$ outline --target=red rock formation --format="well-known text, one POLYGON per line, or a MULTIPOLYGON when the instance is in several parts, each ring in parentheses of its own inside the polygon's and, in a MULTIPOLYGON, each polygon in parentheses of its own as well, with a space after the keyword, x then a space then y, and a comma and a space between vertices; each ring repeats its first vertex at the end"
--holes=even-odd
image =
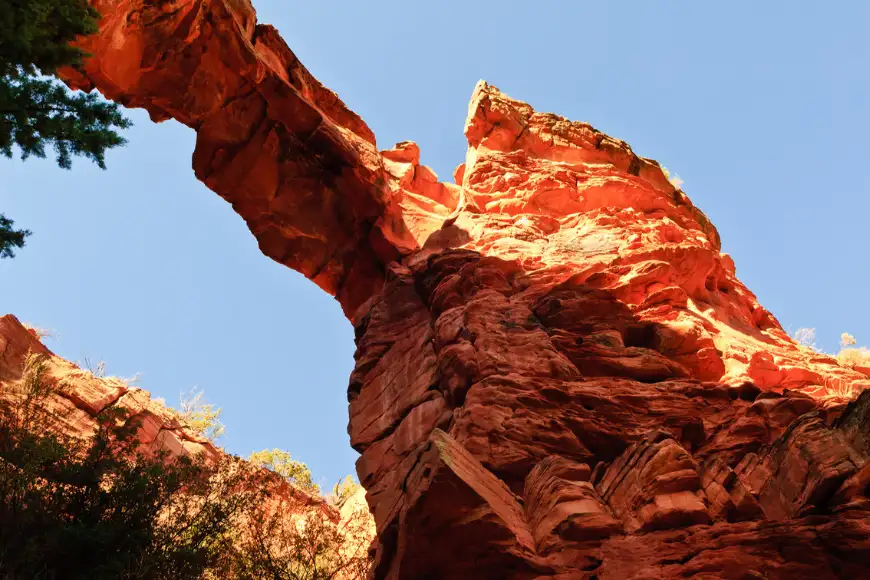
POLYGON ((153 401, 149 393, 117 377, 99 377, 55 355, 41 343, 36 333, 24 326, 12 315, 0 316, 0 402, 6 404, 1 395, 7 387, 23 378, 26 357, 31 353, 45 356, 48 363, 45 379, 52 395, 47 401, 50 415, 55 418, 56 428, 68 435, 85 439, 93 435, 97 427, 97 416, 110 408, 123 409, 123 420, 129 424, 139 423, 135 438, 143 451, 162 449, 173 455, 203 455, 210 460, 217 459, 221 453, 211 442, 188 429, 173 412, 158 401, 153 401))
POLYGON ((870 386, 868 377, 796 344, 739 280, 712 224, 663 173, 659 165, 588 125, 536 111, 481 82, 474 91, 465 130, 470 149, 450 185, 420 163, 418 146, 407 142, 379 153, 370 129, 302 66, 272 27, 260 25, 248 0, 181 0, 171 3, 95 0, 104 17, 98 34, 82 42, 94 58, 65 76, 73 87, 98 88, 109 98, 147 110, 156 121, 172 117, 197 130, 194 172, 245 219, 265 254, 305 274, 338 299, 356 329, 357 361, 349 386, 351 444, 362 453, 357 468, 380 532, 375 578, 853 578, 870 576, 870 422, 870 396, 846 406, 843 398, 870 386))

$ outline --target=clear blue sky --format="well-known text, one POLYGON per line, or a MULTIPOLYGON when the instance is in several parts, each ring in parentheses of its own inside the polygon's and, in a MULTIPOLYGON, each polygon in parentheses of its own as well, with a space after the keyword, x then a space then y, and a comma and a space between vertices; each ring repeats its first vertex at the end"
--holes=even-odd
MULTIPOLYGON (((684 189, 718 227, 741 277, 789 330, 815 326, 821 347, 834 351, 840 332, 851 331, 861 344, 870 344, 868 232, 870 213, 868 94, 870 90, 870 3, 719 2, 545 2, 376 2, 255 0, 261 22, 274 24, 309 69, 370 123, 382 149, 406 138, 420 143, 423 160, 447 180, 465 155, 463 124, 471 91, 481 78, 539 109, 581 120, 630 143, 638 154, 658 160, 685 179, 684 189)), ((353 471, 356 454, 348 446, 345 390, 353 361, 352 331, 335 301, 299 275, 264 258, 243 223, 222 200, 194 179, 190 166, 194 133, 173 122, 153 126, 142 112, 133 111, 128 147, 109 153, 106 173, 80 159, 71 171, 57 170, 52 160, 0 160, 0 211, 35 233, 15 260, 0 260, 0 310, 57 333, 47 344, 66 359, 106 360, 108 373, 127 376, 142 372, 141 386, 175 403, 179 392, 198 385, 224 412, 226 449, 243 455, 264 447, 282 447, 309 464, 321 485, 353 471)))

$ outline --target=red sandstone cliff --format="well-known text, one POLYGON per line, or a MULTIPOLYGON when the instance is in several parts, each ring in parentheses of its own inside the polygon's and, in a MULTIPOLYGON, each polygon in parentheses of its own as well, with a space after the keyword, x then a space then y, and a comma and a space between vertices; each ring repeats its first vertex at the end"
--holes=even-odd
POLYGON ((25 327, 12 315, 0 316, 0 391, 23 378, 26 357, 30 353, 45 356, 48 363, 46 379, 53 395, 48 400, 50 414, 55 420, 55 427, 66 434, 86 439, 92 436, 97 426, 96 417, 110 408, 124 409, 124 420, 129 423, 137 422, 140 426, 135 434, 139 447, 145 451, 164 449, 173 455, 188 454, 203 455, 210 460, 218 458, 221 453, 211 442, 188 429, 171 410, 152 399, 149 393, 116 377, 99 377, 55 355, 41 343, 35 332, 25 327))
POLYGON ((303 273, 337 298, 356 329, 357 363, 348 388, 351 443, 362 454, 357 467, 378 526, 379 544, 375 578, 853 578, 870 576, 870 396, 846 406, 844 399, 870 386, 868 377, 795 344, 739 280, 712 224, 664 175, 658 165, 588 125, 537 112, 482 82, 474 91, 465 130, 470 148, 452 183, 439 182, 412 142, 379 152, 370 129, 304 68, 272 27, 260 25, 248 0, 181 0, 171 3, 95 0, 104 17, 98 34, 82 42, 93 56, 82 71, 66 71, 69 83, 148 110, 154 120, 175 118, 198 132, 193 164, 195 173, 245 220, 266 255, 303 273))

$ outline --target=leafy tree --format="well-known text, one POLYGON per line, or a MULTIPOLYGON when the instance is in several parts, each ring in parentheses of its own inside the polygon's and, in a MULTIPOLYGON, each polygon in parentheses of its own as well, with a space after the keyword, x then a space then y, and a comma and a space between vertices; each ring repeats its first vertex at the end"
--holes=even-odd
POLYGON ((280 500, 273 509, 256 511, 247 521, 247 526, 232 558, 230 577, 245 580, 268 578, 275 580, 361 580, 367 579, 372 561, 369 549, 372 536, 371 517, 367 510, 358 510, 343 521, 332 519, 318 509, 309 509, 300 515, 286 500, 280 500))
POLYGON ((189 393, 182 393, 180 400, 180 410, 176 411, 180 419, 187 424, 191 430, 213 442, 224 434, 225 427, 219 419, 223 410, 205 402, 203 391, 192 389, 189 393))
MULTIPOLYGON (((85 156, 105 170, 105 151, 126 142, 115 130, 128 128, 131 124, 122 114, 117 104, 104 101, 95 93, 71 92, 54 77, 59 68, 79 66, 85 53, 70 44, 78 37, 96 32, 99 15, 86 0, 18 0, 4 3, 0 13, 0 152, 11 159, 14 146, 25 160, 28 156, 45 157, 47 147, 53 147, 59 167, 70 169, 73 156, 85 156)), ((13 222, 0 213, 0 258, 15 256, 11 248, 22 248, 28 230, 12 230, 13 222)))
POLYGON ((94 436, 82 440, 51 433, 56 411, 44 405, 53 392, 45 379, 47 365, 43 357, 29 356, 23 381, 17 388, 4 389, 0 418, 0 549, 0 577, 9 580, 37 578, 56 579, 198 579, 205 571, 221 569, 232 541, 232 527, 238 516, 261 503, 257 491, 231 458, 216 466, 206 466, 202 460, 186 457, 169 458, 165 453, 143 455, 134 436, 138 425, 128 420, 122 408, 101 414, 94 436))
POLYGON ((310 470, 304 463, 293 459, 288 451, 277 449, 267 450, 252 453, 248 459, 253 464, 270 470, 278 474, 292 483, 314 494, 320 494, 319 486, 313 482, 310 470))
MULTIPOLYGON (((343 480, 336 484, 325 501, 333 508, 324 508, 320 503, 308 504, 277 493, 270 506, 251 512, 246 519, 231 561, 229 577, 244 580, 267 578, 275 580, 365 580, 373 563, 369 549, 374 533, 372 518, 364 504, 340 517, 339 511, 360 487, 350 475, 343 480)), ((319 494, 319 487, 311 481, 311 472, 305 464, 292 458, 288 452, 277 449, 254 452, 248 460, 252 463, 268 469, 313 494, 319 494)))
MULTIPOLYGON (((370 567, 371 516, 364 506, 343 518, 324 503, 281 492, 288 488, 282 479, 310 481, 310 471, 287 453, 276 450, 259 453, 261 462, 273 468, 281 477, 229 455, 212 465, 194 457, 171 457, 162 450, 144 454, 135 435, 140 427, 123 409, 112 407, 101 413, 93 436, 82 438, 58 434, 57 427, 68 422, 48 374, 49 364, 44 356, 29 355, 26 360, 22 381, 0 387, 0 578, 6 580, 43 579, 144 580, 183 579, 364 580, 370 567)), ((335 488, 340 496, 353 483, 350 479, 335 488)))

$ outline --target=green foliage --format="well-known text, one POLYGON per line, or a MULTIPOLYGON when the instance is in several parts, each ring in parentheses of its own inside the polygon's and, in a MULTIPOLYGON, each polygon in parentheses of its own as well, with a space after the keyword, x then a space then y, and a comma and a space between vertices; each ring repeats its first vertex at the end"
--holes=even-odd
POLYGON ((45 157, 46 145, 52 145, 56 153, 58 164, 63 168, 71 168, 71 156, 85 156, 104 168, 105 150, 126 143, 114 130, 130 127, 130 122, 123 117, 117 104, 104 101, 95 93, 73 93, 56 80, 42 75, 54 75, 60 67, 79 65, 84 55, 81 50, 70 45, 77 37, 96 32, 98 15, 86 0, 32 0, 28 2, 9 2, 0 13, 0 133, 0 151, 8 157, 12 156, 13 146, 20 148, 22 159, 30 156, 45 157))
MULTIPOLYGON (((6 2, 0 10, 0 152, 11 159, 15 147, 20 151, 23 160, 31 156, 46 157, 46 147, 53 147, 59 167, 70 169, 73 156, 82 156, 90 159, 104 170, 106 150, 126 143, 115 129, 127 129, 131 124, 122 114, 117 104, 104 101, 95 93, 72 92, 53 77, 58 69, 67 66, 78 66, 85 55, 81 50, 70 45, 78 36, 95 33, 98 15, 87 0, 31 0, 6 2)), ((0 258, 14 256, 12 248, 22 248, 28 231, 11 229, 12 222, 0 214, 0 258)))
POLYGON ((253 464, 270 470, 280 475, 295 485, 315 494, 320 494, 319 486, 313 482, 310 470, 304 463, 293 459, 288 451, 277 449, 253 452, 248 459, 253 464))
POLYGON ((13 229, 14 222, 0 213, 0 258, 10 258, 14 257, 14 253, 13 248, 19 248, 24 247, 25 239, 31 232, 27 230, 17 230, 13 229))
POLYGON ((229 577, 241 580, 258 580, 262 578, 277 580, 362 580, 367 579, 372 560, 368 552, 370 535, 366 532, 370 517, 365 513, 359 511, 346 521, 339 524, 331 521, 318 511, 309 511, 299 518, 287 514, 293 511, 286 505, 280 505, 272 512, 258 512, 246 522, 248 526, 230 566, 229 577))
POLYGON ((52 434, 49 425, 58 419, 44 405, 53 392, 45 380, 46 364, 43 358, 30 355, 20 387, 3 391, 4 402, 0 414, 0 539, 0 577, 7 579, 114 579, 119 578, 168 579, 201 578, 204 571, 220 567, 231 542, 231 525, 236 515, 259 503, 255 493, 235 493, 241 480, 225 465, 208 468, 202 461, 185 457, 171 459, 164 453, 148 456, 141 453, 133 436, 139 425, 126 419, 124 409, 113 409, 100 415, 94 436, 83 440, 52 434))
POLYGON ((17 67, 22 67, 25 74, 34 75, 39 71, 45 74, 54 74, 59 67, 79 64, 84 55, 81 50, 69 45, 76 37, 96 32, 99 15, 86 0, 30 0, 26 2, 17 1, 5 2, 0 18, 0 74, 9 74, 17 67))
MULTIPOLYGON (((4 580, 44 579, 49 580, 162 580, 191 579, 363 580, 372 564, 368 549, 372 531, 370 516, 364 508, 341 520, 319 502, 280 493, 275 478, 237 458, 226 457, 212 465, 198 458, 170 457, 167 452, 143 453, 135 436, 140 425, 121 408, 111 407, 99 415, 94 435, 82 438, 58 435, 56 427, 67 422, 48 374, 49 366, 44 356, 29 355, 21 381, 0 388, 0 576, 4 580)), ((275 450, 256 453, 261 461, 291 481, 310 481, 310 471, 284 451, 275 450)), ((350 479, 335 488, 340 497, 355 483, 350 479)))
POLYGON ((186 423, 191 430, 213 442, 224 434, 225 426, 218 420, 223 410, 205 402, 203 392, 193 389, 189 392, 182 394, 180 400, 180 410, 176 412, 181 420, 186 423))
POLYGON ((46 146, 52 146, 56 154, 56 161, 61 168, 68 169, 72 166, 72 156, 84 156, 95 162, 100 168, 105 169, 105 150, 127 143, 124 139, 114 131, 114 127, 125 128, 130 127, 130 122, 123 117, 117 105, 103 100, 95 93, 73 93, 55 80, 28 76, 20 70, 0 78, 0 152, 10 159, 13 155, 13 146, 17 146, 23 159, 33 156, 44 158, 46 154, 46 146))

